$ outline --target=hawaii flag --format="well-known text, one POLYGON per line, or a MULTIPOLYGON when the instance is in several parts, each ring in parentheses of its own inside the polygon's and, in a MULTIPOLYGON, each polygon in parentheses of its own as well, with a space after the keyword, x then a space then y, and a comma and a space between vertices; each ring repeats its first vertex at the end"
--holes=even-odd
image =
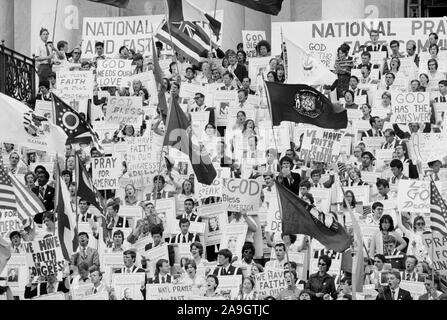
POLYGON ((48 152, 64 154, 65 150, 66 135, 59 127, 53 124, 45 118, 35 115, 31 109, 21 102, 4 94, 0 93, 1 116, 0 119, 0 139, 4 142, 13 143, 31 149, 48 152))
POLYGON ((284 36, 285 44, 286 42, 287 58, 287 83, 292 84, 321 85, 331 85, 338 77, 328 69, 319 59, 308 53, 301 47, 284 36))

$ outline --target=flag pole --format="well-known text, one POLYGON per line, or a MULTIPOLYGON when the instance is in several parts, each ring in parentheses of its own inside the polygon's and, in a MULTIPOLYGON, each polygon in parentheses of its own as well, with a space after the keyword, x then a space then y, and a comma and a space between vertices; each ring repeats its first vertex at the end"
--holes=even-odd
POLYGON ((287 63, 286 58, 285 47, 283 37, 283 31, 282 26, 280 31, 281 37, 281 47, 283 59, 284 69, 284 75, 287 82, 287 75, 288 77, 287 70, 287 63))
MULTIPOLYGON (((434 245, 434 231, 431 227, 431 220, 430 222, 430 226, 432 242, 432 246, 431 250, 432 256, 431 255, 432 269, 432 283, 436 291, 436 288, 434 282, 434 245)), ((430 175, 431 183, 435 184, 432 175, 430 175)), ((431 190, 432 191, 430 187, 430 202, 432 198, 431 190)), ((440 199, 443 201, 444 201, 442 198, 440 199)), ((431 211, 430 214, 431 216, 431 211)))
POLYGON ((55 30, 56 26, 57 16, 59 0, 57 0, 56 3, 55 13, 53 27, 52 37, 53 47, 54 47, 55 30))
MULTIPOLYGON (((212 53, 212 45, 213 43, 212 38, 212 34, 213 32, 209 23, 210 35, 210 53, 212 53)), ((215 0, 214 6, 213 19, 215 19, 216 15, 217 5, 217 1, 219 0, 215 0)))

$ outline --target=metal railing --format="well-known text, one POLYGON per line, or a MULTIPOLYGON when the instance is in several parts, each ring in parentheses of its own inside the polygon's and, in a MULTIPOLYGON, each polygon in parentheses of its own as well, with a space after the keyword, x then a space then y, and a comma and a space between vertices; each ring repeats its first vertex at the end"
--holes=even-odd
POLYGON ((36 75, 35 60, 6 47, 3 40, 2 41, 0 47, 0 92, 1 92, 18 100, 25 102, 34 99, 36 95, 36 75))

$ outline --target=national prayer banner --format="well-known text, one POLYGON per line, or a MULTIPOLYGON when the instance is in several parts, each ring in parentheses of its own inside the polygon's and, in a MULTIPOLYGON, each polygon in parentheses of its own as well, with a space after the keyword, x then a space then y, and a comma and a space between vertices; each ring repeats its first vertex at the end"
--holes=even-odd
MULTIPOLYGON (((361 50, 360 46, 371 44, 369 33, 371 29, 379 30, 379 43, 388 43, 392 40, 399 40, 401 51, 405 49, 406 42, 409 40, 414 40, 417 46, 416 53, 428 50, 429 44, 428 38, 431 31, 440 34, 445 34, 445 19, 441 18, 385 18, 383 19, 360 20, 350 19, 343 20, 290 22, 276 22, 272 23, 272 55, 277 55, 281 54, 281 39, 285 37, 300 45, 307 51, 314 54, 317 57, 328 67, 333 68, 336 59, 337 49, 341 44, 346 42, 351 47, 349 55, 358 54, 361 50)), ((446 47, 446 40, 440 38, 440 45, 441 49, 446 47)))

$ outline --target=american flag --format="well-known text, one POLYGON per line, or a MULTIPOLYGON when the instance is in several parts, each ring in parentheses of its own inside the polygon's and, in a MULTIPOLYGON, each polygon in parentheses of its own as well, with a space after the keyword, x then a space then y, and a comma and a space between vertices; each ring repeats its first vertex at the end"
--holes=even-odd
POLYGON ((446 225, 447 217, 447 207, 445 202, 442 198, 439 191, 436 186, 433 180, 431 180, 430 185, 431 192, 430 203, 430 210, 431 214, 430 218, 432 231, 437 231, 447 237, 447 223, 446 225))
POLYGON ((13 186, 7 172, 5 170, 3 166, 4 165, 0 165, 0 209, 15 210, 13 211, 17 210, 17 206, 16 199, 13 186))
POLYGON ((10 173, 9 172, 9 177, 14 188, 17 204, 17 208, 19 216, 22 220, 34 217, 36 214, 47 211, 46 210, 41 200, 28 188, 19 181, 17 177, 10 173))

